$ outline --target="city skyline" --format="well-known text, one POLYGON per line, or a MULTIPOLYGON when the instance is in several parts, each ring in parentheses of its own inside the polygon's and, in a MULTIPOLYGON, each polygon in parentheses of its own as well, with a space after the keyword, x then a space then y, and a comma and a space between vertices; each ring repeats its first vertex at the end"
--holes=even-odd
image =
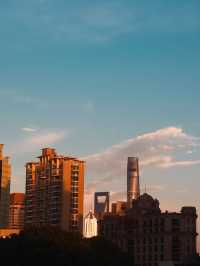
POLYGON ((12 171, 11 192, 25 192, 25 163, 36 158, 40 148, 51 147, 56 148, 62 154, 73 155, 86 160, 86 188, 85 199, 91 202, 91 196, 96 191, 111 191, 111 200, 123 200, 126 196, 126 160, 128 156, 139 156, 141 172, 140 176, 142 193, 145 190, 161 201, 161 209, 179 210, 181 206, 188 205, 199 207, 200 199, 199 193, 200 181, 200 125, 198 119, 200 115, 199 101, 200 97, 200 77, 199 73, 200 65, 200 19, 199 14, 200 4, 199 0, 167 1, 126 1, 87 1, 74 3, 33 0, 26 3, 20 0, 17 4, 13 0, 0 3, 0 31, 1 35, 0 50, 0 120, 1 124, 0 143, 5 143, 5 154, 11 157, 12 171))
MULTIPOLYGON (((198 170, 200 164, 200 160, 196 157, 192 158, 193 152, 196 153, 199 145, 199 138, 187 134, 180 128, 170 127, 142 135, 132 139, 127 140, 117 145, 113 146, 101 153, 82 157, 86 161, 87 177, 86 182, 85 197, 91 197, 95 191, 99 191, 104 190, 109 187, 111 192, 111 201, 126 199, 126 184, 125 180, 126 172, 126 162, 127 156, 131 156, 133 155, 139 157, 141 164, 141 188, 143 193, 146 189, 150 193, 160 198, 160 197, 165 196, 165 200, 171 200, 171 205, 166 202, 165 201, 163 209, 176 209, 184 203, 184 199, 180 201, 176 198, 177 194, 181 196, 185 196, 185 204, 187 204, 189 192, 193 193, 191 180, 186 178, 182 173, 187 173, 191 170, 198 170), (175 185, 176 181, 179 186, 175 187, 174 196, 164 195, 165 193, 167 189, 172 189, 172 184, 175 185), (169 175, 169 180, 162 180, 162 173, 169 175), (184 187, 184 183, 178 182, 181 175, 184 182, 188 182, 185 189, 184 187), (177 173, 181 173, 177 177, 178 180, 173 180, 173 178, 177 173), (153 181, 152 178, 152 172, 157 173, 153 181), (156 180, 161 183, 155 183, 156 180), (119 179, 115 179, 116 175, 119 179), (119 185, 121 189, 118 189, 119 185), (103 165, 101 164, 105 161, 103 165)), ((12 192, 25 192, 25 178, 23 184, 23 175, 25 175, 25 169, 24 167, 20 180, 14 180, 15 182, 20 181, 20 187, 18 190, 14 185, 13 179, 16 179, 15 174, 12 174, 11 185, 12 183, 12 192)), ((190 199, 191 205, 198 206, 198 196, 190 199)), ((34 156, 30 156, 30 161, 34 160, 34 156)), ((17 158, 10 157, 12 161, 17 158)), ((198 177, 198 171, 194 176, 198 177)), ((198 180, 194 183, 198 185, 198 180)), ((10 144, 4 146, 6 151, 6 147, 10 144)), ((91 198, 89 202, 89 206, 91 202, 91 198)), ((43 147, 41 143, 41 148, 43 147)))

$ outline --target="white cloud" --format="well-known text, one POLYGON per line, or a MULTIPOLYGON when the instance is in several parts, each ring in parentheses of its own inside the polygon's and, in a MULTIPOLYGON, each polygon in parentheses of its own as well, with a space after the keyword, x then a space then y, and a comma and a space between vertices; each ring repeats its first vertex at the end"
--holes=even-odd
POLYGON ((29 133, 34 132, 35 132, 39 129, 29 127, 25 127, 21 129, 22 131, 27 132, 31 132, 29 133))
POLYGON ((179 165, 179 167, 183 166, 187 167, 188 166, 193 166, 198 165, 200 164, 200 160, 188 160, 180 161, 176 161, 171 158, 171 159, 161 164, 160 163, 160 167, 167 168, 174 167, 178 167, 179 165))
POLYGON ((180 128, 172 127, 167 127, 169 128, 164 128, 151 133, 145 134, 139 136, 125 141, 117 145, 115 145, 100 153, 95 154, 84 158, 87 162, 88 171, 93 174, 101 173, 105 176, 121 176, 124 172, 127 157, 132 156, 138 156, 140 159, 140 164, 143 166, 149 166, 151 165, 159 167, 170 167, 178 165, 186 165, 186 163, 176 162, 172 155, 175 151, 182 151, 189 148, 199 145, 199 139, 194 137, 187 134, 180 128))
POLYGON ((11 153, 15 153, 17 152, 18 154, 32 152, 45 147, 46 146, 54 145, 55 144, 65 138, 69 136, 69 132, 67 131, 61 130, 51 131, 43 130, 39 130, 41 131, 33 132, 30 136, 26 137, 22 140, 13 145, 13 149, 12 149, 11 153))
POLYGON ((199 139, 184 132, 183 129, 175 127, 168 127, 149 133, 138 136, 127 140, 117 145, 115 145, 100 153, 94 154, 83 158, 86 162, 88 177, 93 177, 92 181, 88 180, 87 192, 90 193, 94 192, 97 187, 100 189, 106 189, 111 184, 113 188, 113 182, 116 181, 121 184, 124 183, 126 175, 126 169, 127 157, 132 156, 139 156, 141 168, 150 167, 165 169, 173 167, 188 167, 200 164, 200 160, 183 160, 178 157, 177 153, 185 154, 186 151, 199 146, 199 139))
POLYGON ((54 144, 58 141, 64 138, 65 136, 65 132, 61 131, 59 132, 46 132, 39 134, 36 135, 26 140, 26 144, 27 142, 30 146, 32 145, 37 146, 41 146, 54 144))

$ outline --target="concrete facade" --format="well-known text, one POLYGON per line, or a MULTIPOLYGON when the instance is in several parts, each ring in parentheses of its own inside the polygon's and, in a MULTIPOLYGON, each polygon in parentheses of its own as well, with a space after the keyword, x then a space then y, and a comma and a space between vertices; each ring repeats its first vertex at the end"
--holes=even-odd
POLYGON ((84 162, 75 158, 59 155, 56 153, 55 149, 47 148, 42 150, 42 155, 38 157, 40 162, 30 162, 26 164, 26 189, 25 212, 25 226, 32 226, 30 225, 41 226, 48 225, 57 226, 66 231, 78 231, 82 233, 83 227, 83 223, 84 177, 84 162))
POLYGON ((24 220, 25 202, 25 194, 23 193, 14 193, 10 194, 10 202, 9 219, 9 228, 16 229, 23 229, 24 227, 24 220))

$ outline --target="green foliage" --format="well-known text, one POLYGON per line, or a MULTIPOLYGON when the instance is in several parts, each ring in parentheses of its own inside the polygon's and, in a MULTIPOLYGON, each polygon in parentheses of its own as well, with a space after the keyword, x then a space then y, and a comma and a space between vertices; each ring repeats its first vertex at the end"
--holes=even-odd
POLYGON ((32 227, 24 231, 18 236, 14 236, 10 239, 0 239, 0 248, 1 260, 6 262, 7 266, 13 265, 18 266, 38 266, 42 265, 67 266, 78 266, 89 265, 89 264, 97 266, 99 265, 104 266, 133 266, 132 259, 126 254, 122 252, 115 246, 111 243, 99 237, 88 240, 86 239, 82 239, 81 235, 77 233, 69 233, 61 231, 57 228, 48 227, 40 228, 36 228, 32 227))

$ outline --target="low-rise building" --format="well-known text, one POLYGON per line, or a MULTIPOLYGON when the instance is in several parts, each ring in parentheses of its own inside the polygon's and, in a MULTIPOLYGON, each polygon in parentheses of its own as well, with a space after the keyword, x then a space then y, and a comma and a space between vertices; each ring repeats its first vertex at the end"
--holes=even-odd
POLYGON ((123 201, 119 201, 112 203, 112 214, 117 214, 121 215, 119 214, 124 214, 127 208, 127 203, 123 201))

